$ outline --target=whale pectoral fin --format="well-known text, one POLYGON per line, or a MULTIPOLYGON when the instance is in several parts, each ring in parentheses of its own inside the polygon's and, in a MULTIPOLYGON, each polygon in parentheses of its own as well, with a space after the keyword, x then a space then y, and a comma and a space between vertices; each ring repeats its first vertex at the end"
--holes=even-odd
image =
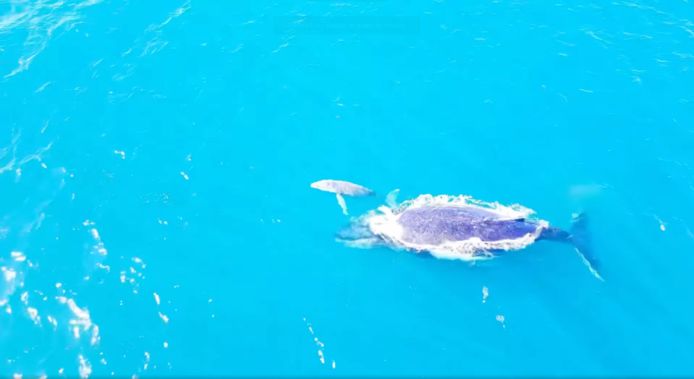
POLYGON ((342 230, 335 235, 335 240, 349 247, 358 248, 371 248, 382 244, 383 240, 371 232, 368 226, 358 223, 353 222, 349 227, 342 230))
POLYGON ((366 238, 354 240, 336 240, 342 243, 348 247, 362 249, 367 249, 372 248, 381 244, 383 241, 376 237, 369 237, 371 238, 366 238))
POLYGON ((571 229, 571 233, 569 239, 574 246, 576 251, 593 276, 602 281, 604 280, 598 271, 599 262, 595 257, 592 250, 589 235, 587 229, 587 219, 584 213, 579 214, 574 216, 571 229))
POLYGON ((349 215, 345 199, 344 198, 339 192, 338 194, 337 192, 336 197, 338 204, 341 208, 344 215, 349 215))
POLYGON ((395 189, 388 193, 386 197, 385 202, 388 207, 393 208, 397 207, 397 197, 399 193, 400 189, 395 189))

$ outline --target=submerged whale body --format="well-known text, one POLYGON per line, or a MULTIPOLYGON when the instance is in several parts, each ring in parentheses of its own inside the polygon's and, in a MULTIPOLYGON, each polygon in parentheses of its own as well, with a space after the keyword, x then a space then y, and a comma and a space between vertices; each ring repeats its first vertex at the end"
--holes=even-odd
POLYGON ((467 260, 489 259, 501 252, 521 249, 539 240, 557 241, 573 245, 593 274, 599 277, 595 268, 595 261, 591 256, 586 239, 584 215, 575 217, 571 232, 550 226, 548 222, 534 217, 534 211, 519 205, 508 206, 476 200, 468 196, 443 196, 421 195, 419 197, 398 204, 393 201, 387 206, 382 206, 353 221, 351 226, 338 235, 338 240, 354 247, 370 247, 376 245, 384 245, 394 248, 399 248, 419 253, 427 253, 437 258, 467 260))

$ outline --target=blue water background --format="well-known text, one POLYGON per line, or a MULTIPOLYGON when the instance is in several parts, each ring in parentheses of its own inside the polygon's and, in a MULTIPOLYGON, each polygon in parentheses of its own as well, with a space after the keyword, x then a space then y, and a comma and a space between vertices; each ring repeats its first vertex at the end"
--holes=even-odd
POLYGON ((3 1, 0 11, 0 265, 16 275, 0 283, 0 373, 32 375, 103 376, 211 374, 362 375, 692 375, 694 260, 694 6, 686 1, 544 2, 502 1, 303 1, 292 3, 262 1, 3 1), (585 210, 604 282, 594 279, 570 246, 544 242, 484 264, 428 259, 384 248, 357 250, 336 243, 333 234, 348 223, 331 195, 310 189, 309 183, 324 178, 347 179, 375 189, 376 197, 346 199, 353 216, 377 207, 391 189, 400 188, 401 201, 422 194, 469 194, 479 199, 524 204, 555 225, 568 228, 572 212, 585 210), (98 327, 98 341, 92 344, 93 324, 74 337, 75 314, 58 297, 71 298, 98 327), (33 322, 29 309, 37 309, 39 320, 33 322))

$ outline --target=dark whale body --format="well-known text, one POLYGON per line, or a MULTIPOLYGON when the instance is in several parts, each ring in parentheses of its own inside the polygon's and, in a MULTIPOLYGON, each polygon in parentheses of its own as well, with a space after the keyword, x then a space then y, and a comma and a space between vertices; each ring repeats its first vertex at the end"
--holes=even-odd
POLYGON ((438 258, 471 260, 489 258, 506 251, 517 250, 541 240, 554 241, 569 244, 574 247, 594 275, 598 278, 597 263, 590 252, 586 229, 586 219, 584 215, 575 216, 570 231, 550 226, 548 222, 531 217, 533 211, 525 209, 518 210, 493 203, 476 204, 466 198, 446 197, 432 197, 428 195, 421 195, 417 199, 399 204, 390 204, 353 221, 352 225, 338 234, 338 239, 355 247, 367 247, 379 244, 395 248, 403 248, 427 256, 434 256, 438 258))

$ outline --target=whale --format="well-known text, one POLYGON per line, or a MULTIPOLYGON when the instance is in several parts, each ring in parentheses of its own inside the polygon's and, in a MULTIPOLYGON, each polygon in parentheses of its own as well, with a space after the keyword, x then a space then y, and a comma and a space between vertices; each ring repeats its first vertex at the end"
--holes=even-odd
POLYGON ((344 215, 349 215, 348 211, 345 199, 344 199, 343 195, 354 196, 356 197, 373 195, 374 193, 372 190, 364 186, 347 181, 330 179, 322 179, 324 180, 319 180, 310 184, 310 187, 321 191, 333 193, 335 194, 338 203, 344 215))
POLYGON ((387 197, 386 204, 353 219, 348 227, 337 233, 336 240, 349 246, 363 248, 382 246, 432 256, 436 258, 472 261, 494 258, 511 251, 520 250, 538 241, 555 241, 572 246, 594 277, 603 280, 598 271, 598 262, 591 251, 587 230, 587 216, 583 213, 573 214, 571 230, 550 226, 549 222, 536 217, 532 209, 516 204, 508 206, 495 202, 487 202, 475 199, 470 196, 432 195, 427 194, 399 203, 395 198, 397 191, 393 191, 387 197))

